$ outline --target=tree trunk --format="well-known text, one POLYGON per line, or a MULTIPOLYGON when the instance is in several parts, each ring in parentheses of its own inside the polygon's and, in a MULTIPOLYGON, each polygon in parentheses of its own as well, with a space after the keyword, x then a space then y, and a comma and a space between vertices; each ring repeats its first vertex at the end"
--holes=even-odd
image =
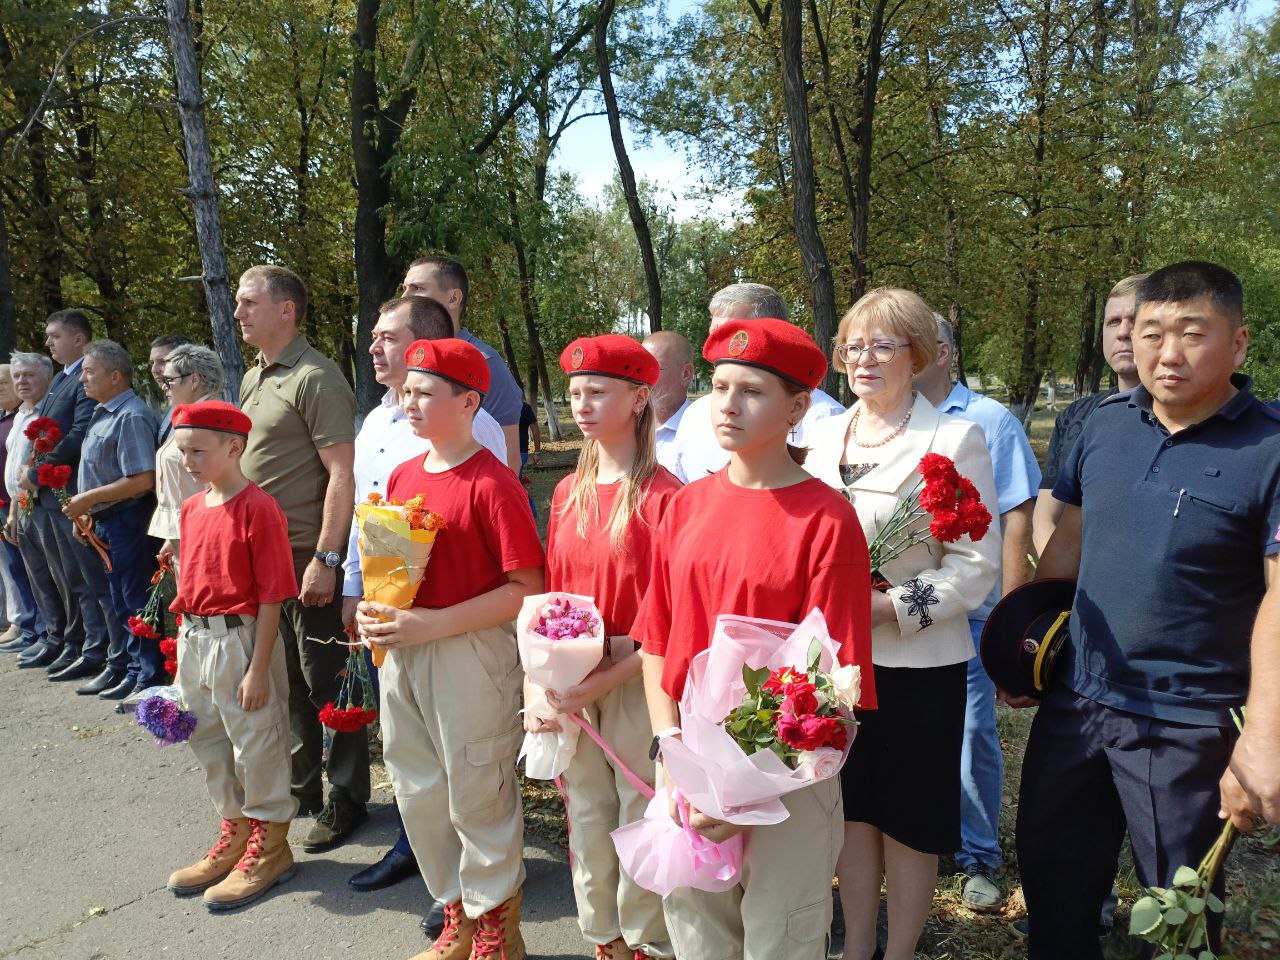
POLYGON ((61 287, 64 257, 61 240, 53 209, 53 196, 49 178, 43 125, 38 119, 28 135, 28 157, 32 178, 31 194, 33 205, 32 219, 35 223, 37 238, 37 295, 46 315, 65 307, 61 287))
POLYGON ((859 269, 853 280, 853 295, 856 300, 865 294, 870 275, 867 265, 869 238, 871 180, 873 160, 874 118, 880 71, 886 6, 887 0, 876 0, 871 14, 861 88, 862 96, 857 133, 858 157, 855 180, 855 261, 859 269))
MULTIPOLYGON (((7 212, 2 195, 0 198, 0 357, 7 358, 17 348, 16 333, 16 305, 13 292, 7 212)), ((3 141, 0 141, 0 149, 3 149, 3 141)))
MULTIPOLYGON (((388 253, 382 211, 390 202, 390 177, 385 168, 394 151, 402 127, 388 123, 380 107, 376 77, 377 35, 380 0, 359 0, 356 11, 351 82, 351 130, 357 198, 354 245, 358 299, 356 343, 361 345, 371 338, 371 331, 377 320, 379 306, 393 295, 399 278, 399 266, 388 253)), ((374 378, 371 363, 363 361, 356 363, 356 397, 358 410, 363 414, 379 403, 380 387, 374 378)), ((401 92, 398 104, 406 115, 413 96, 412 89, 401 92)))
POLYGON ((1097 292, 1092 282, 1087 281, 1083 284, 1076 368, 1074 372, 1074 383, 1077 396, 1082 396, 1089 392, 1089 385, 1094 378, 1095 360, 1095 344, 1098 340, 1097 305, 1097 292))
MULTIPOLYGON (((802 56, 802 12, 799 0, 781 0, 782 49, 781 53, 784 96, 791 146, 795 232, 810 289, 810 306, 813 316, 816 341, 825 348, 834 341, 837 325, 834 287, 828 256, 819 232, 816 211, 816 190, 802 56)), ((836 394, 840 388, 840 376, 830 368, 822 384, 827 393, 836 394)))
POLYGON ((204 116, 200 74, 185 0, 166 0, 167 20, 174 63, 179 109, 191 186, 185 192, 193 206, 198 246, 201 254, 203 279, 215 346, 223 364, 226 395, 234 402, 238 402, 244 364, 234 318, 227 263, 220 220, 218 198, 212 171, 211 152, 204 116))
POLYGON ((508 199, 512 230, 512 241, 516 253, 519 281, 519 295, 530 351, 531 397, 536 397, 536 385, 540 383, 543 396, 543 402, 548 418, 548 439, 555 441, 563 440, 554 403, 544 351, 538 330, 537 315, 537 305, 533 295, 532 280, 529 271, 524 241, 521 231, 517 197, 513 189, 508 189, 508 199))
MULTIPOLYGON (((615 7, 615 0, 602 0, 594 28, 595 57, 613 145, 628 210, 640 250, 647 285, 649 306, 648 311, 650 331, 662 330, 662 290, 650 230, 645 212, 640 201, 635 177, 622 135, 620 116, 612 80, 608 48, 608 30, 615 7)), ((549 430, 558 432, 558 426, 549 425, 549 430)))

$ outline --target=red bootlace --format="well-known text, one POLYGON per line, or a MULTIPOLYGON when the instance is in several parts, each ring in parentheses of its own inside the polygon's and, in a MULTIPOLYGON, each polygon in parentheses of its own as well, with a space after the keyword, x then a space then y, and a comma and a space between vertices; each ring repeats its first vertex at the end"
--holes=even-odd
POLYGON ((638 949, 634 951, 633 960, 650 960, 649 956, 638 949))
POLYGON ((206 854, 207 858, 213 860, 230 847, 235 835, 235 824, 230 820, 222 818, 220 828, 220 837, 206 854))
POLYGON ((265 822, 250 818, 251 832, 244 855, 234 868, 244 873, 249 873, 262 853, 265 840, 265 822))
POLYGON ((612 944, 597 944, 595 947, 595 960, 612 960, 613 955, 612 950, 612 944))
POLYGON ((477 922, 477 928, 470 960, 488 957, 504 957, 505 940, 503 935, 502 924, 506 908, 505 906, 499 906, 482 915, 477 922))
POLYGON ((438 953, 460 939, 460 929, 463 912, 462 901, 445 904, 445 922, 441 932, 434 945, 434 950, 438 953))

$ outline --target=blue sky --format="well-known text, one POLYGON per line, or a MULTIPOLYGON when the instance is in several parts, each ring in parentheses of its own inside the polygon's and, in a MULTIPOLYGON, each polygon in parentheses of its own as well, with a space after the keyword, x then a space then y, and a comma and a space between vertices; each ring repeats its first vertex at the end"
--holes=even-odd
MULTIPOLYGON (((689 197, 701 185, 701 172, 676 143, 657 136, 647 145, 638 146, 627 121, 622 120, 630 158, 637 177, 657 185, 660 203, 673 207, 679 220, 706 215, 728 220, 736 203, 734 196, 720 195, 710 201, 689 197)), ((615 175, 616 165, 606 117, 587 117, 567 130, 552 163, 553 168, 571 171, 577 178, 580 191, 588 198, 599 199, 615 175)), ((1251 20, 1261 19, 1273 11, 1278 0, 1245 0, 1245 16, 1251 20)), ((668 19, 674 21, 681 15, 701 8, 703 0, 667 0, 668 19)))

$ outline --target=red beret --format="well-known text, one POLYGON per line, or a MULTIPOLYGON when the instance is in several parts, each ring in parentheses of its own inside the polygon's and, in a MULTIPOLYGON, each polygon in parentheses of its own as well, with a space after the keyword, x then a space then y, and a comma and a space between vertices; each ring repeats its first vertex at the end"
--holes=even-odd
POLYGON ((560 357, 560 364, 567 376, 586 375, 597 375, 617 378, 652 387, 657 383, 660 371, 658 361, 634 339, 617 333, 576 339, 565 348, 560 357))
POLYGON ((708 337, 703 349, 703 357, 715 366, 721 363, 736 363, 763 369, 810 390, 817 388, 828 368, 826 356, 806 332, 789 322, 773 318, 761 318, 726 322, 708 337))
POLYGON ((180 405, 175 409, 172 419, 173 428, 203 429, 236 434, 247 437, 251 433, 252 422, 246 414, 234 405, 223 401, 211 400, 180 405))
POLYGON ((449 338, 434 340, 416 340, 405 351, 405 360, 409 371, 427 373, 446 379, 464 388, 486 395, 490 387, 490 369, 482 353, 470 343, 460 339, 449 338))

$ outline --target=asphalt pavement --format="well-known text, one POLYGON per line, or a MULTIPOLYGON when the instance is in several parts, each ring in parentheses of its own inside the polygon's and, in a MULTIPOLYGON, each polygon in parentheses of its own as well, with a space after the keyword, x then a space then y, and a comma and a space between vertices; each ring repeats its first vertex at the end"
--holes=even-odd
MULTIPOLYGON (((348 876, 379 858, 395 837, 390 787, 377 783, 370 818, 343 847, 313 857, 300 850, 311 819, 296 820, 291 833, 298 872, 256 904, 228 914, 208 914, 199 898, 177 899, 164 888, 170 871, 196 861, 216 838, 218 820, 208 798, 200 769, 186 746, 160 747, 129 716, 114 713, 114 704, 74 694, 75 683, 50 683, 39 669, 18 670, 14 654, 0 654, 0 958, 79 960, 250 958, 409 958, 428 946, 417 925, 428 903, 424 885, 415 877, 385 891, 361 894, 347 886, 348 876)), ((555 960, 590 956, 578 930, 566 857, 554 844, 528 846, 523 929, 530 957, 555 960)))

